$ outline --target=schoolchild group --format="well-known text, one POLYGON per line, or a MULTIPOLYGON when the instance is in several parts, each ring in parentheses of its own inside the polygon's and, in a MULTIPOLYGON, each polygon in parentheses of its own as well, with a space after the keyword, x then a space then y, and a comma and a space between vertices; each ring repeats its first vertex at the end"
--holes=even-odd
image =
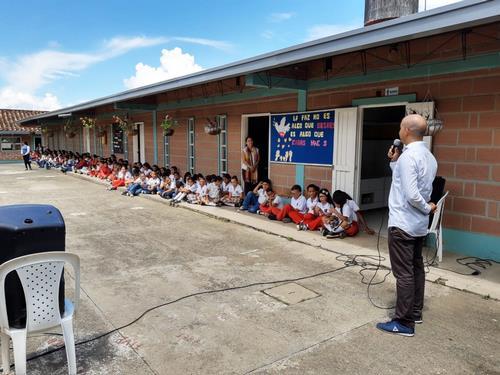
POLYGON ((169 168, 137 162, 130 165, 127 160, 117 159, 113 154, 108 158, 102 158, 95 155, 75 153, 71 152, 46 150, 43 154, 33 155, 32 159, 42 168, 58 168, 64 173, 71 172, 83 174, 107 181, 109 185, 107 189, 111 191, 124 187, 122 195, 133 197, 143 194, 154 194, 170 201, 170 206, 177 206, 183 202, 211 206, 234 206, 239 212, 244 211, 287 223, 293 222, 301 231, 318 231, 327 238, 343 238, 347 236, 355 236, 361 229, 370 234, 375 233, 368 226, 357 204, 347 193, 337 190, 332 194, 326 189, 313 184, 308 185, 304 193, 300 185, 293 185, 290 190, 290 203, 285 204, 284 199, 273 190, 271 181, 267 179, 260 181, 246 196, 237 176, 226 174, 220 176, 185 173, 181 176, 180 170, 174 166, 169 168))

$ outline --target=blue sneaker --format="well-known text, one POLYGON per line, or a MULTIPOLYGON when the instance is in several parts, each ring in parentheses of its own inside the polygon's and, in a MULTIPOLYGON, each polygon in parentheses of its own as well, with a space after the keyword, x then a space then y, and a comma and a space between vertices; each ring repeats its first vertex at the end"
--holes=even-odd
POLYGON ((402 324, 395 320, 394 320, 384 323, 377 323, 376 328, 385 332, 398 335, 410 337, 414 336, 414 328, 410 327, 408 327, 402 324))

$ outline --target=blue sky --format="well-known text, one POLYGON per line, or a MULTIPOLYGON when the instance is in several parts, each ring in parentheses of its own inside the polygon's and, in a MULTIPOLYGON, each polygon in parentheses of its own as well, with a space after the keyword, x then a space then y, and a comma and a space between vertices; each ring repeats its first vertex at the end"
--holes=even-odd
MULTIPOLYGON (((68 106, 128 89, 238 60, 321 37, 363 26, 364 0, 262 0, 244 1, 228 0, 206 1, 162 1, 144 0, 140 2, 110 0, 64 1, 30 1, 6 1, 2 6, 2 21, 0 25, 0 108, 51 109, 68 106)), ((456 1, 457 0, 427 0, 428 8, 456 1)))

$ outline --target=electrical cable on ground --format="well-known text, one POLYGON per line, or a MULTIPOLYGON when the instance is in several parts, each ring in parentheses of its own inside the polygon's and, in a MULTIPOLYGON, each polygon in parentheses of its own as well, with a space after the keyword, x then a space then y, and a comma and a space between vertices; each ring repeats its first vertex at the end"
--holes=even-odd
MULTIPOLYGON (((154 306, 146 310, 131 322, 91 338, 75 343, 75 347, 89 343, 110 335, 118 331, 126 328, 136 323, 150 312, 159 308, 174 304, 183 300, 198 296, 220 293, 229 291, 247 289, 256 286, 269 285, 293 282, 314 278, 325 275, 332 274, 350 267, 345 265, 342 267, 310 275, 294 278, 272 281, 257 282, 240 286, 238 286, 198 292, 183 296, 171 301, 154 306)), ((65 347, 61 346, 56 348, 55 348, 33 356, 27 359, 27 362, 43 357, 61 350, 65 347)))

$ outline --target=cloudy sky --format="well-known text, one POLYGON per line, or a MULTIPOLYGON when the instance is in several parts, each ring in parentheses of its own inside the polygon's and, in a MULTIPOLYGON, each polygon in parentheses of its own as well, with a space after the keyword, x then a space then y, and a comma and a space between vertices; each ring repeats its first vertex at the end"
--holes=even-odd
MULTIPOLYGON (((187 74, 336 33, 363 27, 364 0, 263 0, 241 1, 230 0, 166 1, 144 0, 140 2, 117 0, 45 1, 25 0, 5 2, 2 6, 2 21, 0 25, 0 108, 44 109, 52 110, 148 84, 187 74)), ((458 0, 427 0, 425 6, 429 9, 451 3, 458 0)))

